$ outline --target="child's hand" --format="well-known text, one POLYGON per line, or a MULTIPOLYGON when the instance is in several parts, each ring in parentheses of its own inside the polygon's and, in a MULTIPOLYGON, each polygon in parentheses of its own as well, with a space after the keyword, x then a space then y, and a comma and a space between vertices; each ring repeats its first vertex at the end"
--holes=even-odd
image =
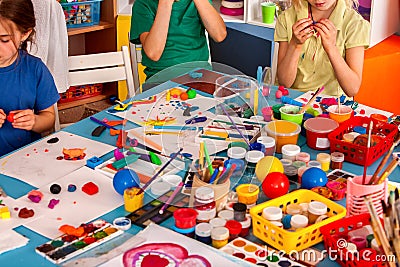
POLYGON ((6 119, 6 115, 4 111, 1 109, 0 110, 0 129, 4 123, 6 119))
POLYGON ((15 128, 27 130, 29 131, 32 130, 32 129, 35 124, 35 115, 33 111, 34 110, 27 109, 25 110, 20 110, 12 111, 14 120, 12 123, 13 127, 15 128))
POLYGON ((292 30, 293 34, 292 39, 295 43, 296 45, 300 45, 304 44, 305 41, 313 35, 313 31, 311 27, 312 25, 312 20, 309 18, 299 19, 292 27, 292 30))
POLYGON ((318 32, 321 37, 323 46, 325 51, 327 52, 331 49, 336 47, 337 28, 336 27, 329 19, 322 19, 314 25, 315 30, 318 32))

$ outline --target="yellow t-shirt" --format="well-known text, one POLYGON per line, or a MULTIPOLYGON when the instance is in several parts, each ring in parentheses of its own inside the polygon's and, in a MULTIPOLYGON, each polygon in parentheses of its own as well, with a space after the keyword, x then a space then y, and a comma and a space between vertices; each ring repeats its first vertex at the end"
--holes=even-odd
MULTIPOLYGON (((343 92, 335 76, 333 68, 325 51, 322 45, 321 38, 315 34, 303 44, 302 49, 298 63, 296 78, 292 88, 305 92, 311 90, 315 91, 319 87, 325 86, 324 94, 338 96, 338 92, 341 96, 343 92)), ((345 0, 338 0, 335 8, 329 18, 337 28, 337 35, 336 44, 342 56, 345 57, 345 50, 351 48, 360 46, 369 47, 370 24, 364 18, 353 9, 348 9, 345 4, 345 0)), ((295 10, 294 6, 288 9, 279 16, 276 25, 274 38, 276 42, 283 41, 289 42, 292 37, 292 27, 294 23, 300 19, 308 17, 308 1, 303 1, 302 6, 299 10, 295 10)))

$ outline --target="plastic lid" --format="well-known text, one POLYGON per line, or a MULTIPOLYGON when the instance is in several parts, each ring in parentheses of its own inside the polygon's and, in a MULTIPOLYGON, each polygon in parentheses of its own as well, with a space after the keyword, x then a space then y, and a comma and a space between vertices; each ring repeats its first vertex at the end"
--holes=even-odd
POLYGON ((247 152, 245 157, 246 161, 252 163, 256 163, 260 160, 265 156, 264 153, 258 150, 252 150, 247 152))
POLYGON ((165 194, 167 192, 171 189, 171 185, 169 183, 160 181, 161 182, 155 182, 151 184, 151 193, 158 196, 161 195, 165 194))
POLYGON ((245 156, 247 151, 245 148, 237 146, 233 147, 230 147, 227 151, 227 156, 230 158, 238 159, 242 159, 246 157, 245 156))
POLYGON ((234 218, 234 214, 233 210, 222 210, 218 212, 218 217, 225 219, 226 221, 231 220, 234 218))
POLYGON ((317 117, 313 118, 311 118, 305 121, 303 125, 306 130, 317 133, 327 133, 331 132, 339 126, 338 122, 329 118, 317 117))
POLYGON ((315 160, 310 161, 308 163, 308 167, 310 168, 312 167, 321 168, 321 163, 315 160))
POLYGON ((344 141, 351 142, 353 142, 355 138, 359 135, 361 134, 354 132, 349 132, 351 133, 347 133, 343 134, 343 137, 342 137, 344 141))
POLYGON ((298 228, 303 228, 307 227, 308 223, 308 218, 305 216, 300 214, 296 214, 291 217, 291 221, 290 222, 291 226, 297 229, 298 228))
POLYGON ((279 221, 281 220, 283 215, 282 213, 282 209, 278 208, 280 207, 271 206, 263 209, 262 216, 266 219, 272 221, 279 221))
POLYGON ((213 228, 211 232, 211 238, 215 240, 224 240, 229 238, 229 232, 228 228, 224 227, 215 227, 217 228, 213 228))
POLYGON ((240 222, 242 226, 242 230, 244 228, 249 228, 251 225, 252 219, 251 221, 251 216, 246 216, 246 220, 240 222))
POLYGON ((295 166, 291 165, 289 166, 285 166, 284 169, 284 174, 290 176, 297 175, 298 171, 298 170, 295 166))
POLYGON ((331 160, 334 162, 343 162, 344 160, 344 154, 340 152, 335 152, 331 153, 331 160))
POLYGON ((321 202, 317 201, 313 201, 309 203, 308 207, 308 211, 313 214, 318 215, 323 215, 327 213, 327 205, 321 202))
POLYGON ((233 210, 239 212, 246 212, 247 208, 248 207, 244 204, 239 202, 235 203, 233 205, 233 210))
POLYGON ((331 158, 330 154, 326 153, 318 153, 317 156, 317 161, 322 162, 330 162, 331 158))
POLYGON ((209 222, 210 225, 214 228, 218 227, 222 227, 225 226, 227 220, 223 218, 217 217, 212 219, 209 222))
POLYGON ((329 113, 338 114, 345 115, 343 114, 348 114, 354 111, 353 110, 350 106, 341 105, 340 107, 340 111, 339 113, 338 106, 339 105, 332 105, 328 107, 327 110, 329 113))
POLYGON ((240 222, 233 220, 228 220, 226 223, 225 227, 228 228, 230 234, 235 235, 239 234, 241 232, 242 228, 242 224, 240 222))
POLYGON ((298 169, 301 167, 306 167, 306 162, 302 161, 299 161, 297 160, 293 162, 292 165, 298 169))
POLYGON ((276 142, 274 138, 267 136, 261 136, 257 138, 257 142, 264 144, 265 147, 268 148, 274 147, 276 144, 276 142))
POLYGON ((291 144, 287 144, 282 146, 282 154, 284 154, 290 156, 295 156, 300 153, 301 150, 299 146, 297 145, 291 144))
POLYGON ((291 161, 293 160, 287 159, 280 159, 280 161, 284 167, 287 166, 291 166, 293 162, 291 161))
POLYGON ((301 127, 297 124, 293 122, 281 120, 275 120, 277 121, 273 121, 266 123, 268 124, 264 127, 269 136, 291 136, 299 134, 301 130, 301 127))
POLYGON ((196 199, 201 201, 214 200, 214 190, 210 187, 203 186, 198 188, 197 188, 195 192, 195 197, 196 199))
POLYGON ((306 152, 300 152, 300 153, 296 155, 296 160, 307 162, 310 161, 310 154, 306 152))
POLYGON ((210 236, 211 235, 212 227, 209 223, 200 223, 195 226, 195 233, 197 236, 206 237, 210 236))
POLYGON ((279 221, 271 221, 270 223, 278 227, 283 228, 283 223, 279 221))
POLYGON ((289 214, 293 215, 298 214, 300 214, 302 212, 302 208, 299 204, 293 203, 286 206, 286 213, 289 214))
POLYGON ((359 126, 355 126, 353 129, 353 131, 359 134, 365 134, 367 133, 367 129, 365 127, 359 126))

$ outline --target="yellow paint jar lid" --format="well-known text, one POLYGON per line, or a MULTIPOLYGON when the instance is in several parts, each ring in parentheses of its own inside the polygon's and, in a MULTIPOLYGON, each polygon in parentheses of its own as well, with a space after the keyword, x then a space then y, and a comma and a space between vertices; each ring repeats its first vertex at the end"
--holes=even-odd
POLYGON ((291 136, 299 134, 301 130, 301 127, 297 124, 289 121, 279 120, 275 120, 277 121, 272 121, 268 123, 265 127, 265 129, 270 136, 291 136))

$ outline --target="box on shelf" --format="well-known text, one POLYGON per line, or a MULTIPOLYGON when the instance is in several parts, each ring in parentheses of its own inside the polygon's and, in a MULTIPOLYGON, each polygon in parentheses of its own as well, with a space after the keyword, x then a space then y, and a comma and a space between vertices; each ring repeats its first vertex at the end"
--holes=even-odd
POLYGON ((86 98, 95 96, 101 94, 103 89, 103 84, 90 84, 92 85, 71 86, 66 92, 62 93, 60 93, 60 99, 57 103, 64 103, 73 101, 86 98))
POLYGON ((89 0, 69 2, 65 0, 61 0, 60 3, 64 11, 65 18, 67 26, 67 28, 75 28, 89 26, 98 25, 100 21, 100 8, 101 10, 100 4, 102 0, 89 0))

